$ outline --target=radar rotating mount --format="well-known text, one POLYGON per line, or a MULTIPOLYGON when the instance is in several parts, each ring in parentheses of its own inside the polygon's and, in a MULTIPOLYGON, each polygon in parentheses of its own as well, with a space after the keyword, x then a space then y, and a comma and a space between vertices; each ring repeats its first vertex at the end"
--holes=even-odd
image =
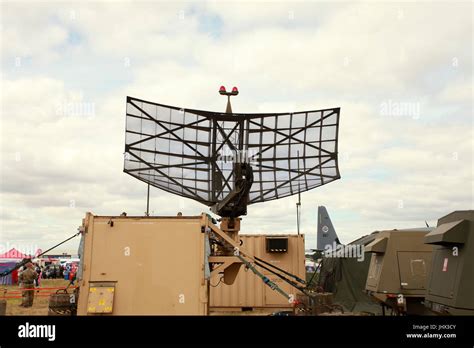
MULTIPOLYGON (((253 170, 248 158, 245 156, 244 141, 239 141, 237 147, 233 146, 233 151, 229 157, 233 166, 232 170, 234 177, 234 182, 232 190, 220 201, 215 204, 210 208, 212 212, 222 217, 221 224, 225 231, 235 239, 240 228, 240 219, 236 219, 240 216, 247 214, 247 207, 249 199, 249 194, 253 181, 253 170)), ((227 101, 226 114, 232 116, 232 109, 230 99, 231 96, 235 96, 239 93, 237 87, 233 87, 232 92, 227 92, 225 87, 221 86, 219 90, 219 94, 227 96, 227 101)), ((238 122, 238 134, 244 134, 244 122, 238 122)), ((216 154, 222 159, 222 154, 216 154)))
POLYGON ((230 98, 240 93, 235 86, 230 93, 222 85, 218 93, 227 97, 227 108, 225 113, 175 107, 151 102, 127 96, 126 137, 124 171, 138 179, 162 190, 195 200, 210 207, 213 212, 221 217, 221 229, 237 241, 240 224, 240 216, 247 215, 247 206, 293 195, 321 186, 340 178, 337 152, 340 108, 281 113, 233 113, 230 98))

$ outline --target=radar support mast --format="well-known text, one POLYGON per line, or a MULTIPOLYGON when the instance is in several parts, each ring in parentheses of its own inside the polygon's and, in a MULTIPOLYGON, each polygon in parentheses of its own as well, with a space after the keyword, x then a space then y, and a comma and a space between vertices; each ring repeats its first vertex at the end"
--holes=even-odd
MULTIPOLYGON (((253 172, 251 164, 247 160, 246 156, 244 156, 247 152, 242 138, 237 143, 237 147, 232 150, 233 154, 230 156, 232 164, 233 179, 233 188, 224 198, 211 207, 212 211, 219 216, 232 219, 247 214, 247 206, 249 199, 249 194, 253 181, 253 172)), ((230 100, 230 96, 235 96, 239 94, 237 87, 233 87, 231 92, 227 92, 225 87, 221 86, 219 90, 219 94, 227 96, 227 104, 225 113, 232 116, 232 108, 230 100)), ((244 134, 244 123, 237 121, 236 137, 244 134)))
MULTIPOLYGON (((233 150, 232 163, 232 169, 234 178, 233 189, 220 201, 211 207, 211 211, 222 217, 220 228, 233 239, 237 241, 240 228, 240 220, 239 216, 246 215, 250 190, 253 183, 253 172, 251 164, 241 160, 246 158, 242 155, 247 152, 244 146, 243 140, 238 142, 238 149, 233 150)), ((219 87, 219 94, 227 97, 227 104, 225 113, 232 116, 232 108, 230 98, 232 96, 237 96, 239 92, 237 87, 233 87, 231 92, 227 92, 225 86, 219 87)), ((244 133, 244 124, 239 122, 239 135, 244 133)))

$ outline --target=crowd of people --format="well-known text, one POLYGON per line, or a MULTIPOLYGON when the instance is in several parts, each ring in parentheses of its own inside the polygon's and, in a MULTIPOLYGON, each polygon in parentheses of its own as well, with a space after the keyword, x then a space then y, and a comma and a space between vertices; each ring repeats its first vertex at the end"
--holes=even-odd
MULTIPOLYGON (((67 279, 71 280, 71 275, 74 277, 77 270, 77 265, 73 264, 73 265, 69 264, 65 265, 56 264, 56 265, 53 264, 45 266, 41 266, 36 263, 32 263, 32 269, 36 272, 37 276, 34 283, 36 287, 39 287, 42 279, 67 279)), ((19 268, 19 274, 26 270, 27 266, 19 268)))
MULTIPOLYGON (((32 269, 36 272, 37 276, 35 282, 35 286, 40 286, 41 279, 60 279, 64 278, 64 272, 66 271, 66 267, 62 265, 53 265, 41 266, 36 263, 32 263, 32 269)), ((24 268, 20 268, 20 273, 26 269, 26 267, 22 267, 24 268)))
POLYGON ((44 279, 51 279, 64 278, 64 273, 65 269, 66 268, 61 265, 49 265, 41 268, 41 278, 44 279))

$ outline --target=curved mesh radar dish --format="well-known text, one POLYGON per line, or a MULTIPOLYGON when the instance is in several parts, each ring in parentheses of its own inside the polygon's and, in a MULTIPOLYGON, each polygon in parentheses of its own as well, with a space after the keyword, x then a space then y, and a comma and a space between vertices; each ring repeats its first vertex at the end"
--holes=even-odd
POLYGON ((236 185, 235 163, 249 163, 253 172, 253 180, 249 191, 247 205, 285 197, 315 188, 340 178, 337 153, 340 108, 288 113, 249 114, 235 113, 230 114, 179 108, 127 97, 126 136, 124 171, 129 174, 157 188, 213 206, 223 200, 236 185))

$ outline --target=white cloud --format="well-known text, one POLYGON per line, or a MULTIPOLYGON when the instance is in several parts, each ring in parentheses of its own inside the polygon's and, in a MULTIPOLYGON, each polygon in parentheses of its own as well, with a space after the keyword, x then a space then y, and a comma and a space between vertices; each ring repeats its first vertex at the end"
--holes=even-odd
MULTIPOLYGON (((178 106, 219 111, 224 109, 225 100, 216 94, 220 84, 239 87, 241 93, 233 102, 234 110, 241 112, 266 112, 341 107, 340 150, 341 180, 303 194, 303 233, 315 233, 317 205, 327 205, 341 238, 347 242, 375 229, 420 226, 456 209, 473 208, 472 119, 472 27, 469 4, 450 4, 404 3, 398 4, 242 3, 146 3, 116 2, 75 4, 60 3, 28 4, 3 3, 2 52, 3 59, 1 137, 1 241, 35 241, 46 247, 74 232, 86 211, 102 214, 143 214, 146 186, 122 172, 122 154, 124 146, 124 107, 126 95, 178 106), (382 113, 382 104, 415 106, 419 115, 382 113), (15 67, 14 57, 22 57, 22 67, 15 67)), ((243 232, 296 232, 295 196, 252 206, 243 224, 243 232)), ((179 211, 192 216, 208 209, 203 205, 153 189, 152 208, 157 214, 175 214, 179 211)))
POLYGON ((444 102, 461 103, 468 103, 472 102, 473 91, 472 82, 472 78, 465 78, 458 81, 451 83, 447 84, 444 89, 440 92, 439 99, 444 102))

